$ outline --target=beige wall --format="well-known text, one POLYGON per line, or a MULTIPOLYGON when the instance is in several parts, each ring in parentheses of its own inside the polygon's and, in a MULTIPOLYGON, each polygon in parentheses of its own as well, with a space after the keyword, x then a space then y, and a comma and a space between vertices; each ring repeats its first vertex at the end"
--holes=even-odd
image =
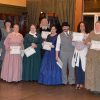
POLYGON ((26 7, 26 0, 0 0, 0 3, 3 4, 12 5, 19 6, 26 7))

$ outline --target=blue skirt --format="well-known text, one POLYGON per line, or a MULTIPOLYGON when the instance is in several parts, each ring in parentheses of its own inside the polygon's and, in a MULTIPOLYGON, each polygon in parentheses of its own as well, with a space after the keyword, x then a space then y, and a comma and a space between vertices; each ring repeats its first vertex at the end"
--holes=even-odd
POLYGON ((57 85, 62 84, 62 73, 61 68, 57 65, 56 61, 55 50, 50 50, 52 51, 46 51, 43 58, 40 70, 40 76, 38 82, 42 84, 49 85, 57 85))

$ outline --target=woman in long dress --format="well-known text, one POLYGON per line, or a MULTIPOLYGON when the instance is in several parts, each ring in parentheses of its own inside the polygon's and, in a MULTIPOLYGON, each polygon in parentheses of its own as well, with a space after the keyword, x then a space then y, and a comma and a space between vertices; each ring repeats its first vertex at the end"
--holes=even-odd
POLYGON ((56 60, 56 54, 55 49, 57 37, 56 28, 54 25, 51 29, 51 34, 48 36, 46 41, 49 42, 53 43, 52 44, 51 49, 51 51, 46 50, 46 51, 43 58, 41 66, 40 73, 39 81, 38 82, 42 84, 49 85, 53 85, 62 84, 62 77, 61 68, 57 65, 56 60))
POLYGON ((1 73, 1 79, 2 79, 8 82, 12 82, 15 81, 13 82, 17 82, 21 80, 22 80, 22 58, 20 53, 18 54, 11 54, 11 50, 12 50, 11 46, 18 46, 20 49, 20 51, 23 47, 23 37, 19 32, 19 27, 18 25, 14 25, 13 30, 15 31, 13 32, 8 34, 8 35, 4 42, 5 47, 6 51, 4 59, 2 68, 1 73))
MULTIPOLYGON (((99 93, 98 92, 100 93, 100 49, 92 49, 90 48, 87 54, 87 62, 86 66, 85 81, 85 87, 86 89, 91 91, 95 93, 99 93)), ((90 45, 92 40, 97 41, 99 41, 100 43, 100 21, 99 21, 95 23, 95 30, 91 32, 85 42, 86 44, 90 45)))
POLYGON ((28 57, 25 55, 24 54, 23 61, 23 76, 22 77, 24 81, 37 81, 39 76, 40 67, 41 59, 41 50, 42 44, 41 46, 42 42, 42 39, 40 35, 40 33, 39 35, 36 31, 36 26, 35 25, 31 25, 30 30, 31 31, 27 34, 26 35, 24 39, 24 47, 25 49, 31 46, 31 47, 35 49, 36 53, 35 53, 28 57))

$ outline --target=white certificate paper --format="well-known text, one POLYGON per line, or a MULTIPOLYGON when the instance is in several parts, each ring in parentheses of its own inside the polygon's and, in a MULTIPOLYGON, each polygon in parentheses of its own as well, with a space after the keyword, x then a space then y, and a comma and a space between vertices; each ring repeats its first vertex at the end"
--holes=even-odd
POLYGON ((72 41, 82 42, 84 38, 84 34, 76 32, 73 32, 73 37, 72 41))
POLYGON ((21 54, 21 46, 10 46, 10 54, 21 54))
POLYGON ((46 50, 51 51, 52 43, 50 42, 46 42, 46 40, 43 44, 43 49, 46 50))
POLYGON ((41 35, 43 39, 47 39, 47 36, 52 33, 50 32, 42 31, 41 35))
POLYGON ((61 69, 62 69, 63 65, 63 64, 60 58, 59 57, 57 62, 56 62, 61 69))
POLYGON ((36 53, 35 49, 30 46, 31 47, 26 48, 24 51, 25 55, 28 57, 34 54, 35 53, 36 53))
POLYGON ((95 49, 93 50, 98 49, 100 50, 100 41, 98 41, 92 40, 91 43, 90 49, 95 49))

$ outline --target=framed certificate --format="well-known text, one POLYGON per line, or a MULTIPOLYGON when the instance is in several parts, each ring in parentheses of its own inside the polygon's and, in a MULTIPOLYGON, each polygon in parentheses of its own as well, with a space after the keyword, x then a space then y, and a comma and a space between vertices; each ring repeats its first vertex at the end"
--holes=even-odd
POLYGON ((43 39, 47 39, 47 37, 50 33, 51 35, 51 32, 43 31, 42 31, 41 35, 43 39))
POLYGON ((84 34, 76 32, 73 32, 73 37, 72 41, 82 42, 84 38, 84 34))
POLYGON ((10 54, 21 54, 21 46, 10 46, 10 54))
POLYGON ((28 57, 34 54, 35 53, 36 53, 35 49, 30 46, 31 47, 26 48, 24 51, 25 55, 28 57))
POLYGON ((46 42, 46 40, 43 44, 43 49, 46 50, 51 51, 52 43, 50 42, 46 42))
POLYGON ((92 40, 91 43, 90 49, 92 49, 96 50, 96 49, 100 50, 100 41, 98 41, 92 40))

